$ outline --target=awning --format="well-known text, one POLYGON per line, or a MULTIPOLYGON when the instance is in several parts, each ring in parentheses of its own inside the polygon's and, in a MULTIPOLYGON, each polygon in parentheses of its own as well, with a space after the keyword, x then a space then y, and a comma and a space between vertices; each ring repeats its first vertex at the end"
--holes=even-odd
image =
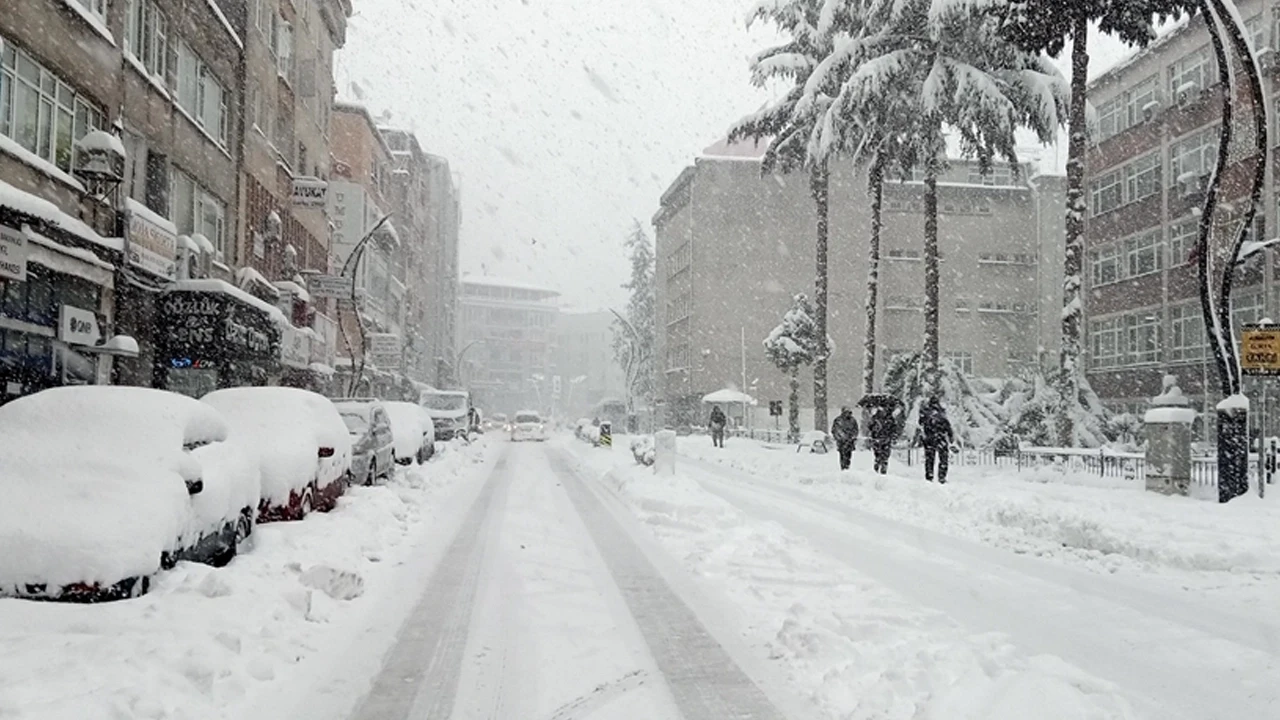
POLYGON ((114 267, 103 261, 90 251, 79 248, 70 248, 35 232, 28 234, 28 262, 36 263, 56 272, 74 276, 107 288, 114 288, 114 267))

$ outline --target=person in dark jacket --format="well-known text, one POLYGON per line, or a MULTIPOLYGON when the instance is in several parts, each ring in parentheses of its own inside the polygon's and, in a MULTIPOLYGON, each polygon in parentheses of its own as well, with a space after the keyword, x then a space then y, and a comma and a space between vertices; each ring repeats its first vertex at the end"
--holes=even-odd
POLYGON ((719 405, 714 405, 709 420, 709 424, 714 446, 722 448, 724 447, 725 428, 727 424, 727 420, 723 411, 719 405))
POLYGON ((927 400, 920 410, 918 437, 924 449, 924 464, 926 480, 932 482, 935 476, 935 464, 937 471, 937 479, 940 484, 946 483, 949 460, 949 449, 954 437, 952 428, 944 407, 936 395, 927 400))
POLYGON ((841 470, 848 470, 850 466, 851 456, 854 450, 858 435, 858 425, 849 406, 842 406, 840 414, 833 420, 831 428, 831 434, 837 446, 841 470))
POLYGON ((874 456, 875 471, 881 474, 887 474, 888 462, 893 442, 898 432, 897 423, 890 409, 885 407, 876 407, 868 423, 868 433, 870 437, 874 456))

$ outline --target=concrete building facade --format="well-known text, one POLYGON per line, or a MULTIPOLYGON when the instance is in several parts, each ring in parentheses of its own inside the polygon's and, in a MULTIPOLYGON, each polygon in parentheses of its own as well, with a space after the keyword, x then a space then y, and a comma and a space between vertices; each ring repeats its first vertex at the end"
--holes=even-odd
POLYGON ((487 412, 513 413, 522 409, 533 409, 547 413, 551 412, 555 387, 555 368, 558 308, 555 303, 559 292, 533 285, 483 276, 466 275, 461 278, 459 299, 460 317, 459 349, 453 363, 458 368, 461 385, 471 390, 476 404, 487 412))
MULTIPOLYGON (((763 149, 750 144, 728 147, 722 143, 707 149, 665 192, 655 218, 659 387, 669 425, 699 421, 701 395, 726 387, 743 389, 762 403, 787 398, 787 380, 765 357, 762 342, 800 292, 813 296, 815 210, 804 174, 761 178, 758 161, 763 149)), ((957 160, 939 183, 939 242, 941 250, 941 351, 972 375, 1007 378, 1057 352, 1062 266, 1050 257, 1062 243, 1061 177, 1029 177, 1029 168, 1000 167, 983 177, 973 163, 957 160)), ((840 164, 833 169, 830 184, 829 329, 835 348, 829 367, 830 404, 834 406, 855 402, 860 392, 870 216, 865 174, 840 164)), ((921 349, 923 329, 923 184, 918 179, 885 183, 879 298, 877 384, 891 356, 921 349)), ((811 405, 812 382, 806 370, 801 403, 811 405)))
POLYGON ((626 391, 625 373, 614 352, 615 316, 609 311, 592 312, 562 312, 558 317, 554 375, 560 376, 561 389, 556 407, 560 416, 570 419, 586 416, 597 403, 607 399, 625 400, 626 391))
MULTIPOLYGON (((1111 410, 1141 411, 1161 389, 1161 376, 1172 373, 1200 410, 1212 406, 1219 398, 1218 374, 1207 345, 1198 292, 1197 268, 1191 250, 1196 240, 1204 188, 1216 162, 1222 90, 1205 26, 1198 16, 1093 81, 1088 92, 1099 117, 1098 131, 1091 137, 1087 168, 1089 212, 1087 220, 1084 276, 1085 352, 1090 383, 1111 410)), ((1274 254, 1268 250, 1235 271, 1232 315, 1236 327, 1279 312, 1274 254)), ((1280 40, 1273 4, 1254 0, 1238 3, 1264 70, 1264 84, 1275 92, 1274 49, 1280 40)), ((1275 236, 1274 209, 1280 199, 1273 172, 1269 173, 1263 203, 1249 239, 1275 236)), ((1218 198, 1242 212, 1246 189, 1239 162, 1230 168, 1218 198)), ((1207 438, 1212 426, 1201 424, 1196 430, 1207 438)))

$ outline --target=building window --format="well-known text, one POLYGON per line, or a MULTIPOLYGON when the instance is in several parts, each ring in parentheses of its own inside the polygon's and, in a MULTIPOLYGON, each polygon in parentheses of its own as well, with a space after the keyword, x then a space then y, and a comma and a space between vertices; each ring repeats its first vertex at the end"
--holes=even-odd
POLYGON ((1145 108, 1152 103, 1159 102, 1159 81, 1158 74, 1153 74, 1137 84, 1125 94, 1126 100, 1126 108, 1125 119, 1127 123, 1126 128, 1145 122, 1145 108))
POLYGON ((1207 174, 1216 166, 1216 158, 1219 144, 1218 127, 1210 127, 1173 143, 1170 148, 1170 173, 1173 180, 1183 182, 1190 178, 1207 174))
POLYGON ((1092 185, 1091 192, 1091 206, 1093 215, 1097 216, 1120 207, 1123 203, 1123 186, 1121 173, 1118 169, 1099 177, 1092 185))
POLYGON ((71 0, 98 17, 105 20, 106 12, 107 0, 71 0))
POLYGON ((1162 158, 1158 151, 1125 165, 1125 203, 1132 203, 1161 192, 1161 180, 1162 158))
POLYGON ((1214 63, 1209 46, 1206 45, 1182 58, 1169 66, 1169 83, 1170 97, 1177 99, 1177 92, 1185 86, 1192 86, 1194 92, 1207 87, 1212 84, 1211 80, 1214 63))
POLYGON ((1161 315, 1159 310, 1125 315, 1126 345, 1126 356, 1128 363, 1134 365, 1159 362, 1160 356, 1160 345, 1161 315))
POLYGON ((1191 217, 1174 223, 1170 225, 1169 246, 1169 267, 1175 267, 1190 263, 1192 259, 1192 252, 1198 240, 1199 232, 1199 218, 1191 217))
POLYGON ((1035 257, 1029 254, 1011 253, 980 253, 978 263, 983 264, 1035 265, 1035 257))
POLYGON ((1101 141, 1113 136, 1125 129, 1123 125, 1124 120, 1125 98, 1123 93, 1116 97, 1103 103, 1097 108, 1098 124, 1098 140, 1101 141))
POLYGON ((973 375, 973 356, 971 352, 957 351, 943 352, 943 357, 951 363, 962 375, 969 376, 973 375))
POLYGON ((90 131, 104 127, 104 114, 70 86, 60 80, 26 53, 8 42, 0 42, 0 134, 13 139, 22 147, 64 171, 71 170, 74 143, 90 131))
POLYGON ((1110 318, 1102 320, 1095 320, 1090 323, 1089 337, 1091 352, 1091 364, 1093 368, 1098 369, 1116 367, 1121 364, 1121 331, 1119 318, 1110 318))
POLYGON ((893 310, 918 311, 922 309, 923 305, 921 299, 913 297, 905 296, 891 295, 886 298, 884 306, 886 310, 893 310))
POLYGON ((273 27, 273 21, 276 16, 276 0, 254 0, 254 19, 256 27, 270 38, 273 27))
POLYGON ((1232 308, 1231 313, 1233 327, 1237 334, 1245 324, 1255 323, 1263 319, 1265 313, 1264 304, 1264 294, 1260 291, 1255 292, 1236 292, 1232 294, 1231 303, 1232 308))
POLYGON ((1117 282, 1122 278, 1121 269, 1120 244, 1112 243, 1090 251, 1091 279, 1091 287, 1097 287, 1117 282))
POLYGON ((1126 259, 1126 277, 1131 278, 1157 272, 1163 269, 1162 230, 1157 229, 1125 239, 1124 244, 1126 259))
POLYGON ((1013 171, 1010 165, 1002 163, 995 163, 987 174, 983 174, 979 166, 975 164, 968 167, 968 182, 972 184, 979 184, 987 186, 1013 186, 1013 171))
POLYGON ((130 0, 126 16, 125 50, 144 67, 149 74, 163 83, 172 69, 168 67, 170 49, 166 17, 160 11, 156 4, 147 0, 130 0))
POLYGON ((288 81, 292 81, 293 51, 293 28, 290 23, 282 19, 277 19, 275 22, 272 51, 275 58, 278 76, 288 81))
POLYGON ((1171 337, 1168 346, 1168 362, 1198 361, 1203 358, 1206 345, 1206 338, 1201 309, 1198 303, 1188 303, 1169 307, 1171 337))
POLYGON ((896 249, 888 249, 885 254, 885 259, 896 260, 906 260, 915 261, 922 260, 921 251, 910 249, 896 249))
POLYGON ((179 105, 193 120, 222 146, 226 145, 228 111, 225 90, 212 71, 194 52, 187 43, 179 41, 177 45, 176 98, 179 105))
POLYGON ((220 253, 224 252, 226 212, 224 203, 202 187, 189 175, 175 167, 171 169, 171 183, 170 198, 172 202, 172 214, 170 218, 174 223, 179 233, 189 235, 202 234, 212 243, 216 251, 220 253))

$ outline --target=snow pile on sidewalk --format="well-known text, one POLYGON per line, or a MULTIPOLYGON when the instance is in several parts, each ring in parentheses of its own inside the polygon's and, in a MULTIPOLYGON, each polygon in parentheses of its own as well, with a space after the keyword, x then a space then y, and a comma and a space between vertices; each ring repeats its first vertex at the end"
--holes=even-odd
POLYGON ((800 488, 814 496, 910 524, 1020 552, 1082 561, 1108 573, 1126 568, 1200 570, 1274 574, 1280 571, 1280 504, 1275 497, 1262 500, 1251 494, 1225 505, 1145 492, 1136 481, 1061 472, 1052 468, 1024 470, 955 466, 945 487, 923 482, 922 469, 891 462, 889 477, 871 474, 869 453, 855 453, 853 472, 840 473, 831 457, 800 454, 740 439, 724 451, 682 438, 680 453, 767 481, 800 488))
POLYGON ((185 563, 157 576, 151 593, 139 599, 89 606, 0 600, 0 717, 15 720, 96 720, 100 718, 149 718, 207 720, 288 716, 270 709, 308 690, 312 676, 324 671, 316 657, 332 653, 379 608, 380 595, 390 592, 398 572, 419 538, 438 520, 437 508, 455 487, 482 474, 496 446, 481 444, 449 451, 427 465, 400 470, 388 486, 351 488, 332 513, 311 515, 303 521, 258 526, 248 549, 224 569, 185 563))
POLYGON ((746 640, 810 700, 824 718, 848 718, 966 720, 1131 718, 1137 715, 1112 684, 1082 672, 1053 656, 1023 656, 999 634, 972 634, 939 612, 920 607, 820 553, 807 541, 774 524, 751 519, 720 498, 703 490, 687 471, 667 479, 632 464, 626 455, 576 447, 572 449, 583 465, 619 492, 659 541, 703 585, 714 589, 724 601, 723 616, 737 618, 746 640))

